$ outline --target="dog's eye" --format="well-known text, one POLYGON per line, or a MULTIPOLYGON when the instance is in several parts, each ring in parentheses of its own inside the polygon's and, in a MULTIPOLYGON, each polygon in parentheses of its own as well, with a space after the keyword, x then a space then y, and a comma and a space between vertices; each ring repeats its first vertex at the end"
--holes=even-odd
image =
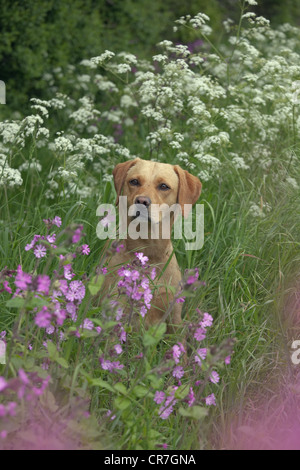
POLYGON ((133 179, 129 181, 130 185, 134 186, 138 186, 139 185, 139 181, 137 179, 133 179))
POLYGON ((167 184, 163 183, 159 185, 159 189, 165 191, 170 189, 170 188, 167 184))

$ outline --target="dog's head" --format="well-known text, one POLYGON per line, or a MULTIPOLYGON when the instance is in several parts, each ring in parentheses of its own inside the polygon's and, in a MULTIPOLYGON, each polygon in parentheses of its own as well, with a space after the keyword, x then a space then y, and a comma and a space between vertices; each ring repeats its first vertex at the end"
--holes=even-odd
POLYGON ((176 203, 179 204, 183 213, 185 204, 194 204, 200 196, 202 185, 199 179, 176 165, 150 161, 137 158, 135 160, 127 161, 116 166, 113 172, 115 186, 117 194, 117 198, 116 205, 118 205, 120 193, 127 197, 127 206, 141 205, 146 207, 149 220, 160 221, 163 216, 163 210, 157 214, 156 205, 169 207, 176 203))

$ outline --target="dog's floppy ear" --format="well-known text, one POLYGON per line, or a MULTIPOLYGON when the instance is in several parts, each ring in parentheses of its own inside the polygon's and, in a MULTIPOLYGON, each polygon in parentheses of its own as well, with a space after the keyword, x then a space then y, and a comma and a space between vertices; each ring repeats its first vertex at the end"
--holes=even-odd
MULTIPOLYGON (((198 178, 190 174, 188 171, 184 170, 179 166, 175 164, 174 170, 178 176, 179 180, 179 185, 177 198, 177 202, 181 205, 182 213, 184 214, 184 204, 195 204, 201 194, 202 184, 198 178)), ((187 217, 188 213, 184 215, 187 217)))
POLYGON ((118 205, 119 201, 119 197, 123 187, 128 170, 140 160, 139 158, 134 159, 136 160, 131 160, 121 163, 117 164, 113 171, 114 183, 117 194, 116 205, 118 205))

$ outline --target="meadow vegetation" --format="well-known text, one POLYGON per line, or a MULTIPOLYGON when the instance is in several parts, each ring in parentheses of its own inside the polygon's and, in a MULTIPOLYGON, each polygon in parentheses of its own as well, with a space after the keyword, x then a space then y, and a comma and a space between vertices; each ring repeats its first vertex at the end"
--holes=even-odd
POLYGON ((96 57, 83 57, 79 64, 58 67, 43 76, 47 91, 43 98, 31 97, 29 113, 0 121, 0 338, 6 345, 6 364, 0 364, 0 447, 7 448, 216 449, 234 445, 233 424, 241 424, 251 407, 259 409, 263 398, 275 400, 289 368, 289 341, 297 335, 297 310, 284 317, 285 300, 297 292, 299 277, 300 209, 299 205, 300 71, 300 29, 287 23, 273 27, 268 20, 248 9, 256 4, 254 0, 242 1, 239 23, 227 19, 222 26, 222 41, 215 41, 208 15, 200 13, 176 19, 173 30, 191 39, 186 44, 163 40, 151 59, 139 59, 133 52, 104 50, 96 57), (115 202, 112 171, 117 163, 138 157, 179 165, 201 179, 204 188, 200 199, 205 211, 205 241, 201 251, 184 251, 184 240, 173 240, 176 253, 184 278, 176 300, 183 303, 183 322, 176 335, 167 335, 165 324, 145 330, 143 322, 153 294, 154 266, 139 252, 134 264, 119 270, 119 296, 109 297, 101 289, 107 270, 107 258, 123 247, 116 242, 109 247, 95 235, 98 222, 107 226, 110 222, 95 215, 99 204, 115 202), (140 320, 140 332, 134 331, 121 307, 124 297, 140 320), (95 308, 91 297, 102 294, 101 305, 95 308))

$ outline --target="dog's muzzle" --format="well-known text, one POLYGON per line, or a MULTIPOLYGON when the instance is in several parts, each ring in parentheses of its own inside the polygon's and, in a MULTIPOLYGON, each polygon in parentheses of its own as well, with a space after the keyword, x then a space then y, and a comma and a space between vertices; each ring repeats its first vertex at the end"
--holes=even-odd
POLYGON ((135 203, 136 213, 134 217, 134 218, 139 217, 143 218, 144 219, 150 219, 148 209, 149 208, 151 204, 151 200, 149 197, 143 196, 138 196, 135 200, 134 205, 135 203))

